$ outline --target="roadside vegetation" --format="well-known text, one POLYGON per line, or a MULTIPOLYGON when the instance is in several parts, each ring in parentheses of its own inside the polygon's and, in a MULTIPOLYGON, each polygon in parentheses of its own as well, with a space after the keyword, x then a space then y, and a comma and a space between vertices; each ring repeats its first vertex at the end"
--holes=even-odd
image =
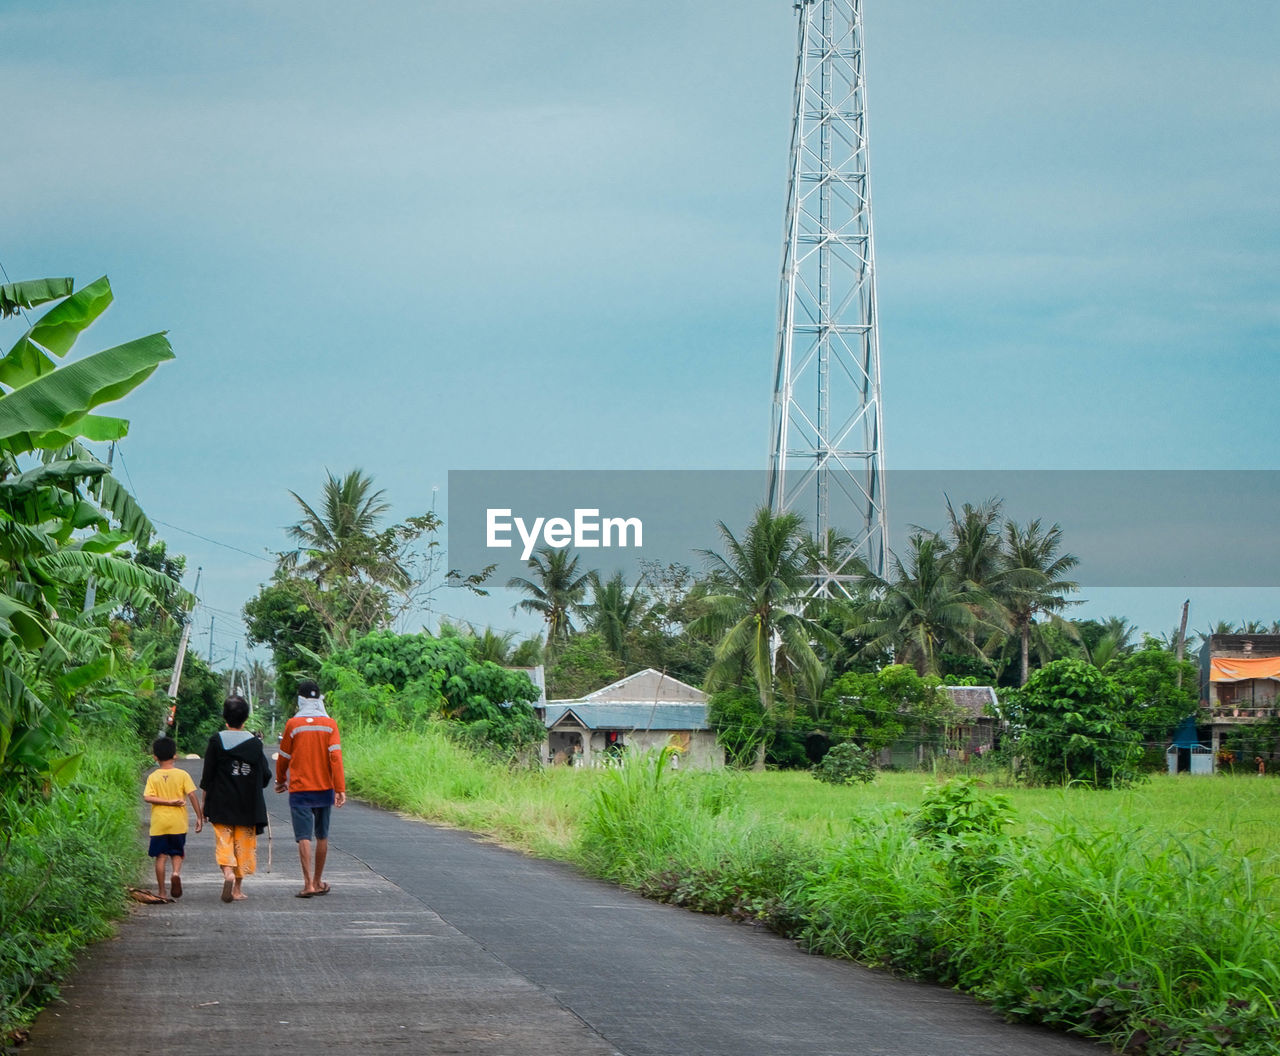
POLYGON ((174 663, 181 610, 193 600, 177 585, 181 570, 152 539, 152 523, 88 444, 114 442, 127 434, 128 422, 93 412, 139 386, 172 352, 162 333, 68 360, 78 337, 113 301, 110 285, 104 277, 76 291, 71 279, 49 279, 0 285, 0 318, 18 321, 18 338, 0 361, 0 1045, 19 1035, 22 1027, 52 996, 79 947, 104 935, 124 908, 125 883, 136 878, 142 853, 137 840, 138 780, 144 758, 141 748, 162 723, 168 701, 155 692, 159 664, 174 663))
POLYGON ((1158 775, 1137 789, 1099 792, 1082 786, 1036 787, 919 773, 887 773, 872 784, 826 785, 801 772, 674 771, 663 756, 633 756, 613 769, 516 769, 471 755, 443 730, 429 727, 389 734, 360 725, 343 732, 351 786, 358 796, 432 820, 481 832, 540 856, 562 859, 659 900, 768 927, 815 951, 967 990, 1007 1015, 1094 1037, 1129 1053, 1273 1053, 1280 1048, 1280 1018, 1273 1003, 1280 981, 1274 951, 1280 947, 1280 864, 1270 836, 1280 819, 1280 784, 1251 777, 1179 778, 1158 775))

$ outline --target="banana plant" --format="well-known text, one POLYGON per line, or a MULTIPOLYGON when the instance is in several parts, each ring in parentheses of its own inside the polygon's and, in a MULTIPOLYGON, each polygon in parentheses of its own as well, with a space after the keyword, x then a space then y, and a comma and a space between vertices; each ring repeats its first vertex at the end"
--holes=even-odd
POLYGON ((171 584, 164 576, 114 555, 123 542, 148 542, 153 527, 133 498, 81 441, 115 441, 127 435, 128 421, 90 412, 131 392, 173 354, 166 336, 160 332, 64 363, 79 337, 113 301, 109 281, 104 277, 77 291, 71 279, 43 279, 0 286, 0 318, 14 318, 42 305, 53 303, 18 339, 0 361, 0 791, 19 783, 45 783, 72 770, 65 751, 73 729, 72 703, 115 671, 102 615, 124 604, 137 605, 162 594, 171 584), (83 614, 81 603, 88 578, 94 578, 100 604, 83 614))

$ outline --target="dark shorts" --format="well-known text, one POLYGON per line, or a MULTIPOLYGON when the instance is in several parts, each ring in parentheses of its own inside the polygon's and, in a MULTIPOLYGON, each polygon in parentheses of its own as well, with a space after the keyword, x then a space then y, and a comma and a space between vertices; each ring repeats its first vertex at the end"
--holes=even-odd
POLYGON ((292 824, 296 841, 327 839, 331 812, 335 797, 332 790, 322 791, 290 792, 289 797, 292 824))
POLYGON ((150 836, 149 848, 148 853, 150 857, 168 856, 175 857, 185 857, 186 833, 180 834, 167 834, 150 836))

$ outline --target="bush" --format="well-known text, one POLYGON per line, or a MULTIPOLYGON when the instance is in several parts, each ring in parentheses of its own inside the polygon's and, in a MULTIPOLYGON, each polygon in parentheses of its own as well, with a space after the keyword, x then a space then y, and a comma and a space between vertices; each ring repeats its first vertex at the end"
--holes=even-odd
POLYGON ((0 1039, 8 1035, 58 994, 58 979, 72 967, 78 949, 109 934, 111 921, 123 912, 125 886, 138 875, 143 860, 137 834, 140 756, 128 748, 98 745, 88 748, 77 781, 70 787, 54 789, 49 797, 0 800, 0 943, 0 1039))
POLYGON ((824 782, 840 785, 851 785, 857 783, 870 783, 875 779, 879 771, 874 755, 871 751, 852 742, 846 742, 833 747, 812 770, 815 777, 824 782))

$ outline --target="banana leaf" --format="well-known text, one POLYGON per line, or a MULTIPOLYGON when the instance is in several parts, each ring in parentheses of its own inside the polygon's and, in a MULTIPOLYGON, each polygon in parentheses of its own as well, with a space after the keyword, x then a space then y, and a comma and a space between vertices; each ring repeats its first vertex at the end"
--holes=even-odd
POLYGON ((159 363, 174 358, 169 342, 162 332, 93 354, 34 380, 0 398, 0 441, 10 441, 5 446, 18 453, 33 446, 32 435, 61 429, 98 405, 121 398, 148 378, 159 363))
POLYGON ((24 497, 46 486, 64 484, 99 477, 111 471, 106 464, 92 460, 61 460, 42 465, 9 479, 0 482, 0 498, 11 500, 24 497))
POLYGON ((73 278, 47 278, 0 285, 0 317, 9 317, 16 314, 21 310, 32 308, 40 304, 65 297, 71 294, 73 287, 73 278))

